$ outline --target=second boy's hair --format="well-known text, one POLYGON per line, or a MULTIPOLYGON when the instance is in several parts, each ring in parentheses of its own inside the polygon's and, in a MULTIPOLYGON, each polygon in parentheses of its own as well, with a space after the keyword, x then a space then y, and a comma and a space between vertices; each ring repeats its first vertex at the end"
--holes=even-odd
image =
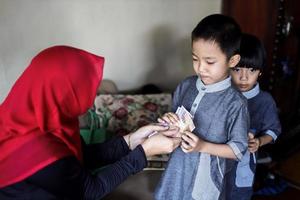
POLYGON ((206 17, 199 22, 192 32, 192 42, 201 39, 215 41, 219 46, 222 52, 226 55, 228 60, 234 55, 239 53, 241 33, 240 27, 234 19, 228 16, 220 14, 214 14, 206 17))
POLYGON ((236 67, 240 67, 251 68, 257 69, 261 71, 264 67, 266 62, 266 54, 264 46, 262 43, 256 36, 245 33, 242 36, 241 42, 240 53, 241 58, 239 62, 236 67))

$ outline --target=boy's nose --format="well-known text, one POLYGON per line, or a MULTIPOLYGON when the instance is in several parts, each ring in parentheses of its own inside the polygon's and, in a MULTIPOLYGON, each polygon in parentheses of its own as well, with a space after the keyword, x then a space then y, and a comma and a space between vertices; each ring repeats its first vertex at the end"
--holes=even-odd
POLYGON ((200 72, 204 72, 205 71, 204 67, 205 69, 204 65, 199 62, 198 67, 198 71, 200 72))
POLYGON ((241 73, 240 80, 244 80, 244 81, 248 80, 248 77, 247 70, 243 69, 242 68, 241 73))

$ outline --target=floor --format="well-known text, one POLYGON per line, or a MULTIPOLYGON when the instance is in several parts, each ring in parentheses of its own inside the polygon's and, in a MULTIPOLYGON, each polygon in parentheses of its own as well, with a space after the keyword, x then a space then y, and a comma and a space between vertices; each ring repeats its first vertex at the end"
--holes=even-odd
MULTIPOLYGON (((144 171, 140 173, 129 178, 114 191, 110 194, 103 199, 105 200, 153 200, 153 192, 158 181, 161 175, 161 171, 144 171)), ((290 187, 288 187, 285 191, 275 196, 256 196, 251 200, 293 200, 300 199, 300 190, 290 187)))
POLYGON ((133 176, 128 179, 123 183, 114 191, 103 199, 104 200, 152 200, 153 198, 153 192, 155 189, 156 185, 160 178, 162 171, 158 170, 147 170, 139 173, 133 176))
POLYGON ((300 190, 295 189, 295 188, 290 187, 288 188, 283 192, 275 196, 261 196, 253 197, 252 200, 299 200, 300 198, 300 190))
MULTIPOLYGON (((139 173, 133 176, 128 179, 118 187, 110 194, 103 199, 105 200, 153 200, 153 192, 160 178, 162 171, 160 170, 147 170, 139 173)), ((251 199, 254 200, 296 200, 300 199, 300 152, 293 155, 287 159, 276 166, 274 172, 280 175, 284 180, 288 181, 289 185, 284 191, 276 195, 272 196, 256 196, 251 199)), ((259 180, 257 180, 255 185, 259 185, 259 180)))

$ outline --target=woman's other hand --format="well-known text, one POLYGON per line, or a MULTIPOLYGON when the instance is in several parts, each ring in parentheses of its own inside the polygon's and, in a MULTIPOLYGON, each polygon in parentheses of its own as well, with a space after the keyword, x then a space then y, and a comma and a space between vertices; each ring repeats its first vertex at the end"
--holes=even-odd
POLYGON ((169 137, 165 135, 168 135, 167 131, 161 131, 163 132, 159 132, 146 140, 145 140, 142 146, 145 152, 146 156, 151 156, 161 154, 166 154, 170 153, 176 148, 180 145, 181 139, 182 138, 176 137, 169 137))
POLYGON ((157 123, 159 124, 151 124, 144 126, 133 132, 125 136, 124 137, 124 138, 128 145, 131 150, 133 149, 140 144, 142 144, 148 137, 157 133, 160 132, 164 135, 171 137, 178 137, 178 128, 176 127, 169 127, 169 126, 165 124, 161 124, 157 123))

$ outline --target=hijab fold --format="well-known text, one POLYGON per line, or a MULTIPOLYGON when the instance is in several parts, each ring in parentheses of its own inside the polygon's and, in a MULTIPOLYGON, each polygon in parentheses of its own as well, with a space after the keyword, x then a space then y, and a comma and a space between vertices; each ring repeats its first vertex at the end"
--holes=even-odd
POLYGON ((81 161, 81 146, 79 130, 78 116, 86 112, 93 104, 99 84, 102 79, 103 71, 104 58, 76 48, 65 46, 55 46, 44 50, 34 57, 29 65, 13 86, 7 97, 0 106, 0 188, 4 187, 22 180, 33 174, 44 167, 61 158, 72 155, 81 161))

